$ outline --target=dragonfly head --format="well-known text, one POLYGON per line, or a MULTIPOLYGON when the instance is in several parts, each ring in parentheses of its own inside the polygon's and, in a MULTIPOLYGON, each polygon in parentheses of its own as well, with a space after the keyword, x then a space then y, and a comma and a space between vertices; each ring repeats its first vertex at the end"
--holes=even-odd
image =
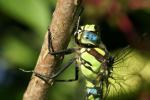
POLYGON ((98 46, 101 42, 100 36, 98 32, 95 28, 95 25, 86 25, 84 26, 80 26, 82 27, 78 30, 77 31, 76 33, 75 31, 75 40, 77 44, 85 47, 94 47, 98 46))

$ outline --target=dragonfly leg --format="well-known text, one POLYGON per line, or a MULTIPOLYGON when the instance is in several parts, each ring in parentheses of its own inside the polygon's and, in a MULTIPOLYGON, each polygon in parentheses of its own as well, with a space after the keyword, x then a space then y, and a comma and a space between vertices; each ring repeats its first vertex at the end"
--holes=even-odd
POLYGON ((49 82, 50 79, 54 79, 55 80, 54 78, 58 76, 64 71, 66 70, 64 69, 67 69, 75 60, 75 58, 71 59, 70 59, 68 63, 56 73, 55 74, 51 76, 46 76, 48 75, 41 74, 37 72, 33 71, 34 75, 40 78, 46 82, 46 83, 50 83, 49 82))
POLYGON ((62 55, 70 54, 76 51, 78 49, 76 48, 69 48, 64 50, 54 51, 54 49, 52 45, 52 41, 50 29, 48 29, 48 46, 49 54, 54 55, 58 55, 62 56, 60 55, 64 56, 62 55))
POLYGON ((68 82, 77 81, 78 79, 78 75, 79 69, 77 65, 77 62, 75 65, 75 75, 74 79, 61 80, 54 80, 57 82, 68 82))
POLYGON ((54 55, 63 55, 61 56, 65 55, 70 54, 76 51, 76 49, 74 48, 69 48, 65 50, 56 51, 52 52, 49 52, 49 54, 54 55))

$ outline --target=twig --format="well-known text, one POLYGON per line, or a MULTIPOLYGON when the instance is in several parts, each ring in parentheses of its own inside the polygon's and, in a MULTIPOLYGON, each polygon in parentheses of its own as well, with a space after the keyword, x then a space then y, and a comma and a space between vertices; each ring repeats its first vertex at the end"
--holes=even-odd
MULTIPOLYGON (((50 28, 49 28, 51 33, 52 39, 52 44, 54 51, 61 50, 66 48, 69 42, 73 28, 74 25, 77 20, 77 12, 79 6, 78 5, 77 0, 57 0, 57 3, 56 8, 53 14, 53 17, 50 28)), ((55 57, 47 53, 49 52, 48 47, 48 31, 45 36, 44 42, 42 46, 41 52, 38 59, 37 63, 35 67, 34 72, 47 76, 51 76, 56 65, 57 66, 62 60, 62 58, 60 57, 55 57)), ((47 97, 48 89, 50 85, 49 85, 42 79, 38 77, 33 74, 31 79, 25 92, 23 98, 23 100, 45 100, 47 97)), ((53 84, 53 80, 49 80, 49 84, 53 84)), ((79 0, 78 1, 79 3, 79 0)), ((81 3, 81 0, 80 1, 81 3)))

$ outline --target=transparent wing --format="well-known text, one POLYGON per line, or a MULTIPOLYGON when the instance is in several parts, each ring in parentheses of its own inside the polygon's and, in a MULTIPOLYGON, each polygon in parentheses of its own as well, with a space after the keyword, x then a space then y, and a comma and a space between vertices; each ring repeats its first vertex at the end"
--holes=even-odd
POLYGON ((144 57, 142 57, 142 53, 130 47, 127 47, 123 49, 122 48, 121 52, 117 53, 115 53, 114 60, 115 61, 112 67, 113 70, 112 71, 108 80, 108 89, 105 89, 105 90, 107 94, 106 100, 131 100, 136 100, 137 99, 136 94, 137 94, 140 87, 141 87, 142 81, 143 81, 141 76, 140 73, 144 68, 147 61, 146 61, 144 57))
POLYGON ((120 50, 117 50, 113 55, 114 59, 114 63, 113 66, 116 65, 121 62, 125 60, 126 59, 127 59, 128 54, 130 54, 131 53, 133 49, 128 45, 128 46, 120 50))

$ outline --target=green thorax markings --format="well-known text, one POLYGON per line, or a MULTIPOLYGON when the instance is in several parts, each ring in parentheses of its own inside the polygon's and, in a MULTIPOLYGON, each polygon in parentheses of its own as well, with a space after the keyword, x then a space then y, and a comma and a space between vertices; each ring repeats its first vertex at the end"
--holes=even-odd
POLYGON ((83 48, 80 50, 80 54, 81 53, 79 58, 80 64, 80 68, 83 75, 88 79, 92 81, 95 80, 100 80, 97 78, 100 78, 100 73, 102 73, 103 69, 104 68, 103 63, 106 63, 107 54, 106 51, 101 48, 83 48))

